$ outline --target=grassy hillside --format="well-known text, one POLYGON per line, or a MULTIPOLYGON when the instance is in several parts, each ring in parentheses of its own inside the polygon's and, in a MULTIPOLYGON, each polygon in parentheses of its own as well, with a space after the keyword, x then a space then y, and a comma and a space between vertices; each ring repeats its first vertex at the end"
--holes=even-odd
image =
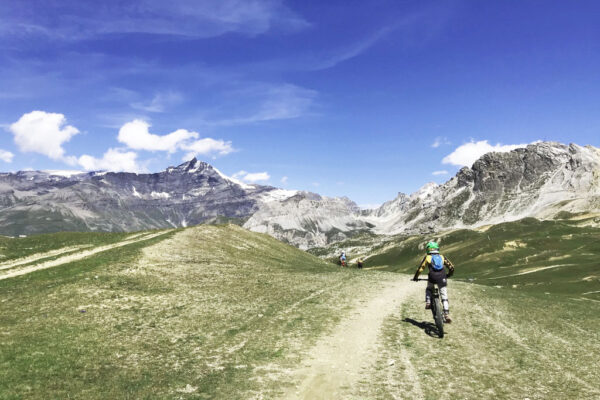
MULTIPOLYGON (((600 325, 596 312, 598 288, 598 230, 571 220, 543 222, 530 219, 477 231, 452 231, 439 238, 444 251, 457 265, 457 280, 451 283, 451 305, 455 322, 447 328, 447 336, 441 341, 431 333, 431 315, 423 309, 423 282, 413 284, 403 272, 412 272, 421 255, 426 237, 354 238, 353 247, 370 255, 366 270, 344 269, 264 235, 252 233, 236 226, 198 226, 131 243, 73 262, 0 281, 0 399, 86 398, 209 399, 282 398, 299 388, 297 369, 306 362, 314 344, 336 331, 337 323, 360 317, 362 308, 380 310, 379 296, 399 286, 406 289, 403 299, 386 299, 389 314, 375 327, 378 347, 368 353, 372 364, 349 366, 358 375, 341 395, 333 394, 328 398, 426 398, 502 399, 593 398, 600 395, 595 357, 600 351, 600 325)), ((3 241, 5 258, 15 260, 68 249, 77 253, 77 247, 122 243, 129 235, 83 236, 58 234, 3 241)), ((355 332, 344 332, 331 343, 334 355, 351 353, 355 332)))
MULTIPOLYGON (((246 398, 254 393, 277 393, 280 389, 281 372, 296 365, 300 353, 344 315, 348 302, 376 280, 362 278, 356 271, 341 270, 313 256, 270 238, 230 226, 201 226, 180 231, 170 238, 159 238, 122 247, 70 264, 0 281, 0 398, 165 398, 184 397, 205 398, 246 398)), ((37 249, 52 249, 63 243, 61 236, 46 235, 29 240, 38 242, 37 249)), ((9 248, 12 255, 18 256, 18 249, 9 248)))
POLYGON ((133 234, 130 233, 95 233, 87 232, 83 233, 77 232, 61 232, 59 233, 34 235, 23 238, 17 238, 0 236, 0 263, 33 255, 37 253, 44 253, 69 246, 89 246, 107 244, 117 242, 133 234))
MULTIPOLYGON (((354 238, 351 242, 336 244, 336 248, 356 249, 350 256, 367 255, 366 267, 373 267, 383 270, 413 274, 424 254, 424 245, 428 240, 435 239, 440 243, 442 253, 457 266, 455 279, 489 285, 520 289, 533 293, 563 294, 579 298, 600 300, 600 274, 598 267, 600 256, 600 229, 585 225, 585 218, 544 221, 529 218, 514 222, 505 223, 477 230, 459 230, 437 235, 398 236, 389 238, 364 238, 361 244, 354 238)), ((331 249, 315 249, 314 254, 331 254, 331 249)))

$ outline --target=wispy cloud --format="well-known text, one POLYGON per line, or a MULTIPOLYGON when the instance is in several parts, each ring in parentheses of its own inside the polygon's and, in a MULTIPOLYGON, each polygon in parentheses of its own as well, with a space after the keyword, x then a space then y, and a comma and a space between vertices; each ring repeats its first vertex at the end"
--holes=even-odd
POLYGON ((437 148, 443 145, 447 145, 451 144, 451 143, 447 137, 437 136, 439 137, 436 137, 431 145, 432 148, 437 148))
POLYGON ((443 175, 447 175, 448 173, 448 171, 446 170, 440 170, 432 172, 432 175, 437 176, 443 175))
POLYGON ((227 126, 249 124, 257 122, 298 118, 310 113, 318 94, 316 91, 291 84, 274 85, 261 83, 262 84, 248 84, 228 94, 229 99, 224 99, 224 105, 219 108, 218 112, 221 113, 223 109, 229 110, 250 109, 248 115, 238 115, 222 117, 208 117, 204 119, 204 124, 215 126, 227 126))
POLYGON ((312 61, 309 69, 318 70, 327 69, 335 66, 342 62, 356 57, 363 53, 373 46, 381 39, 385 37, 392 32, 397 29, 397 26, 387 26, 360 40, 347 46, 333 50, 330 54, 316 58, 312 61))
POLYGON ((444 6, 426 7, 419 11, 408 14, 398 18, 396 22, 384 26, 370 33, 365 34, 362 38, 348 40, 347 44, 328 46, 323 50, 300 53, 291 57, 271 60, 257 63, 255 68, 263 70, 303 70, 314 71, 332 68, 344 62, 360 56, 375 46, 381 41, 393 35, 395 41, 399 41, 406 46, 412 46, 416 43, 422 43, 436 36, 449 19, 452 12, 450 7, 444 6))
POLYGON ((296 31, 310 27, 309 23, 278 0, 172 0, 167 2, 160 0, 132 0, 125 2, 104 2, 101 7, 92 2, 83 2, 76 0, 65 0, 57 7, 48 10, 43 0, 34 0, 27 2, 9 2, 6 6, 5 17, 0 20, 0 33, 4 35, 43 35, 62 40, 73 40, 89 38, 97 35, 117 33, 142 33, 168 35, 178 35, 202 38, 218 36, 230 32, 234 32, 253 36, 265 33, 273 29, 280 29, 284 31, 296 31), (23 12, 25 8, 30 9, 45 8, 47 12, 23 12))
POLYGON ((132 108, 144 111, 158 113, 165 112, 167 108, 175 105, 179 103, 183 100, 183 96, 180 93, 172 91, 167 91, 167 92, 155 94, 151 101, 147 102, 140 101, 129 103, 132 108))

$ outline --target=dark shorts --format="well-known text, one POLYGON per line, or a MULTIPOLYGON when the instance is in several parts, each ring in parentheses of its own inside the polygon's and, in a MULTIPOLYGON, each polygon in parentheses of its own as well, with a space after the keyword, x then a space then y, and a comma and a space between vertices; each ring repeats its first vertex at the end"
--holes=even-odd
POLYGON ((445 269, 444 269, 440 271, 434 271, 430 270, 428 276, 428 280, 429 282, 434 283, 440 288, 447 286, 447 274, 445 269))

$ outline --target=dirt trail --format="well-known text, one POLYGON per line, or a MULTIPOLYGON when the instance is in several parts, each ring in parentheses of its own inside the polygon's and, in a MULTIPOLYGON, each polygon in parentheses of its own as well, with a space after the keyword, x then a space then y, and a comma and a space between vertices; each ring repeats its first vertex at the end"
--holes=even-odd
POLYGON ((13 260, 0 264, 0 270, 10 269, 16 267, 20 265, 28 264, 34 262, 47 258, 49 258, 83 249, 92 245, 78 245, 76 246, 71 246, 58 249, 50 251, 43 253, 37 253, 30 256, 25 257, 13 260))
MULTIPOLYGON (((58 258, 54 260, 48 261, 18 269, 11 269, 0 276, 0 280, 6 279, 27 274, 36 271, 49 268, 79 260, 96 254, 102 252, 134 243, 151 239, 171 232, 171 230, 151 234, 143 235, 138 234, 130 236, 126 240, 108 245, 97 247, 92 249, 71 254, 58 258)), ((47 258, 49 253, 45 253, 36 259, 47 258)), ((70 247, 68 251, 73 251, 70 247)), ((34 260, 29 260, 29 262, 36 261, 34 260)), ((54 256, 61 253, 55 253, 54 256)), ((13 266, 21 264, 19 263, 13 266)))
POLYGON ((421 288, 412 284, 405 275, 391 276, 385 287, 373 292, 371 297, 358 305, 351 315, 342 321, 331 334, 321 338, 310 352, 306 362, 296 371, 292 375, 293 379, 300 384, 286 395, 286 399, 338 399, 350 396, 353 385, 358 383, 364 376, 364 371, 369 371, 377 358, 377 343, 384 319, 399 308, 400 304, 414 297, 421 288))

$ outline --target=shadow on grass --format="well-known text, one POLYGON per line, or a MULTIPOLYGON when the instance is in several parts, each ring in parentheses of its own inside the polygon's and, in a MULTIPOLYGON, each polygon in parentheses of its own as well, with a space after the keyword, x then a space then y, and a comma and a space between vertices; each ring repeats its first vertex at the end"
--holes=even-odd
POLYGON ((409 318, 405 318, 403 321, 411 324, 423 330, 428 336, 439 338, 439 336, 437 328, 434 323, 425 321, 419 322, 413 319, 409 318))

